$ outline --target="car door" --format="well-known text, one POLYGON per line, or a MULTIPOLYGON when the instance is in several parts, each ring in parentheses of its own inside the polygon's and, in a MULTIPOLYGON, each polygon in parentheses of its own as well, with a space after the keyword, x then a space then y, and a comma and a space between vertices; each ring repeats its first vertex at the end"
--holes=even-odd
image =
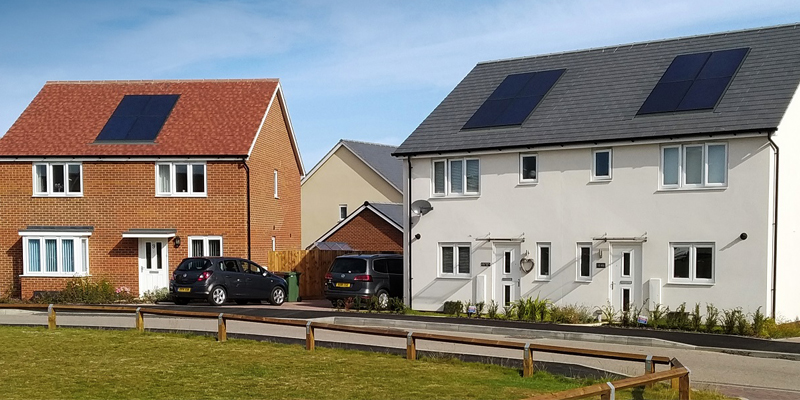
POLYGON ((403 258, 392 258, 388 260, 388 269, 390 285, 390 297, 403 298, 403 288, 404 284, 403 273, 403 258))
POLYGON ((269 299, 274 285, 275 279, 272 275, 268 273, 264 276, 266 271, 258 265, 250 261, 242 260, 241 262, 243 274, 246 276, 245 280, 247 288, 248 298, 255 299, 269 299))
POLYGON ((241 270, 238 260, 232 259, 223 259, 219 261, 218 269, 219 269, 227 288, 229 297, 233 298, 242 297, 245 293, 246 287, 246 283, 241 270))

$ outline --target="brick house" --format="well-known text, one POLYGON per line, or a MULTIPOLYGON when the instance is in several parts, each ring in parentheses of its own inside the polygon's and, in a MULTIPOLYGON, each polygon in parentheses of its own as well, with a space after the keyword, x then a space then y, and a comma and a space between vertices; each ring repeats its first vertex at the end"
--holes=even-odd
POLYGON ((326 244, 348 245, 349 249, 360 251, 391 252, 403 253, 403 215, 402 204, 386 203, 376 203, 364 202, 361 206, 337 224, 307 248, 317 248, 327 249, 326 244))
POLYGON ((304 171, 279 81, 271 79, 246 80, 47 82, 0 142, 0 174, 6 178, 0 192, 0 293, 28 298, 38 291, 60 290, 71 277, 88 276, 128 287, 135 294, 167 286, 171 272, 184 257, 199 255, 225 255, 247 257, 266 266, 268 250, 301 248, 300 181, 304 171))

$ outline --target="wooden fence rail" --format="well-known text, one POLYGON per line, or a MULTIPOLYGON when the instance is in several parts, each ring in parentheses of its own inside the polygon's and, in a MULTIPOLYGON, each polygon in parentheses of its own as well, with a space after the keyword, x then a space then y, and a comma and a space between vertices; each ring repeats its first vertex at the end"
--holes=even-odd
POLYGON ((231 320, 289 326, 302 327, 306 328, 306 349, 312 352, 315 348, 315 329, 322 329, 335 331, 406 339, 406 357, 410 360, 417 360, 416 340, 423 340, 468 345, 523 350, 523 377, 529 377, 533 375, 534 352, 539 352, 637 362, 644 362, 644 375, 535 397, 530 399, 549 400, 577 399, 600 395, 602 400, 613 399, 614 390, 640 386, 648 386, 660 381, 671 380, 673 388, 678 388, 680 400, 688 400, 690 395, 689 376, 690 371, 676 359, 667 357, 589 349, 574 348, 499 340, 463 337, 432 333, 418 332, 392 328, 350 326, 296 319, 289 319, 222 313, 191 311, 180 311, 147 307, 125 306, 96 306, 44 304, 0 304, 0 309, 48 310, 48 329, 57 329, 57 311, 85 311, 135 314, 137 331, 145 331, 145 314, 190 318, 218 319, 217 341, 222 342, 227 341, 227 322, 231 320), (670 365, 671 370, 655 372, 655 364, 670 365))

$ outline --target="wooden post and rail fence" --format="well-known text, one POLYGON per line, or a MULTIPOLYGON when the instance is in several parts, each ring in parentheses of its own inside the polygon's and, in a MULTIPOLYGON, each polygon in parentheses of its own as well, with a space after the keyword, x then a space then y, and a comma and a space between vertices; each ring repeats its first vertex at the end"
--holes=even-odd
POLYGON ((217 341, 227 342, 227 322, 231 320, 305 328, 306 351, 315 351, 315 330, 320 329, 335 331, 406 339, 406 359, 417 360, 417 340, 423 340, 446 343, 523 350, 523 377, 531 377, 534 372, 534 352, 538 352, 636 362, 644 362, 644 375, 558 392, 539 395, 529 398, 537 400, 555 400, 578 399, 599 395, 602 400, 614 399, 616 390, 642 386, 651 386, 655 383, 670 380, 673 389, 678 388, 679 400, 690 400, 690 370, 676 359, 660 356, 567 347, 510 341, 462 337, 435 333, 417 332, 393 328, 351 326, 312 321, 221 313, 170 310, 147 307, 122 306, 47 305, 41 304, 0 304, 0 309, 48 310, 48 329, 57 329, 57 311, 91 312, 135 313, 135 328, 142 333, 145 329, 145 314, 189 318, 218 319, 217 341), (671 369, 656 372, 656 364, 669 365, 671 369))
POLYGON ((324 298, 323 287, 325 281, 324 277, 336 257, 349 254, 373 254, 376 252, 324 250, 313 249, 311 250, 298 250, 270 251, 268 254, 267 268, 271 271, 292 271, 300 273, 299 280, 299 296, 305 299, 320 299, 324 298))

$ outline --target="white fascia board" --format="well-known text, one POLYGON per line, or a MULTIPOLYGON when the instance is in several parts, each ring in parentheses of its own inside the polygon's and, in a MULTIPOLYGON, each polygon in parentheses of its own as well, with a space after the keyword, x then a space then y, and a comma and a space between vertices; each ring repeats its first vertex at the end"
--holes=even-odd
POLYGON ((467 151, 463 151, 457 150, 432 153, 405 155, 397 156, 402 159, 408 159, 409 157, 417 159, 426 159, 456 157, 470 157, 486 155, 527 152, 550 151, 593 148, 604 148, 655 144, 665 144, 722 140, 767 136, 768 132, 762 131, 749 133, 726 134, 714 135, 710 134, 698 135, 687 137, 643 139, 621 139, 618 141, 608 141, 593 143, 569 144, 559 145, 525 146, 503 149, 467 151))
POLYGON ((206 156, 196 157, 185 156, 181 157, 93 157, 65 157, 55 156, 53 157, 0 157, 0 162, 127 162, 131 163, 140 162, 193 162, 204 161, 208 162, 213 161, 241 161, 243 157, 210 157, 206 156))
POLYGON ((312 168, 312 170, 301 179, 301 186, 329 159, 343 144, 343 142, 341 139, 317 164, 312 168))

